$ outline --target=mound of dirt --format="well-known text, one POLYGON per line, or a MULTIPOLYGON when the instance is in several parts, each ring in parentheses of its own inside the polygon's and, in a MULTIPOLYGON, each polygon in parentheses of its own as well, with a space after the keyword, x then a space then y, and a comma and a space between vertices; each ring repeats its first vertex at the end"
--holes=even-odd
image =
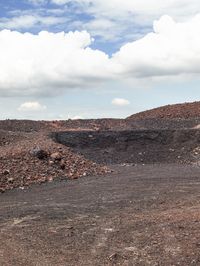
POLYGON ((199 102, 186 103, 180 104, 168 105, 161 107, 142 112, 132 115, 126 119, 136 119, 134 120, 141 119, 160 118, 168 119, 172 119, 176 118, 181 119, 195 118, 199 118, 200 116, 200 102, 198 101, 199 102))
POLYGON ((166 106, 139 113, 126 119, 101 119, 54 121, 9 120, 0 121, 0 191, 4 191, 8 189, 27 186, 33 183, 40 183, 52 180, 56 178, 77 178, 82 176, 103 174, 109 171, 106 167, 100 164, 131 163, 156 163, 161 162, 167 163, 176 162, 187 163, 200 161, 199 135, 200 115, 200 102, 171 105, 166 106), (50 136, 54 136, 53 140, 50 136))
POLYGON ((108 172, 108 169, 84 158, 84 157, 74 153, 68 148, 62 145, 56 143, 43 133, 35 133, 23 135, 11 133, 17 136, 10 145, 7 141, 5 145, 0 146, 0 191, 3 192, 6 190, 18 187, 22 187, 35 183, 42 183, 47 181, 51 181, 56 178, 75 179, 84 176, 102 174, 108 172), (19 138, 23 136, 23 140, 19 138))

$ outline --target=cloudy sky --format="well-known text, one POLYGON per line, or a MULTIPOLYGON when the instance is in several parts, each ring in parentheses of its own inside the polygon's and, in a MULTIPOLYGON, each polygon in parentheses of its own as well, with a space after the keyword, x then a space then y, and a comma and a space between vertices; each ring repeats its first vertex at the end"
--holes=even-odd
POLYGON ((0 0, 0 107, 1 119, 10 118, 41 119, 94 118, 105 117, 125 117, 139 111, 166 104, 200 100, 200 2, 196 0, 108 0, 0 0))

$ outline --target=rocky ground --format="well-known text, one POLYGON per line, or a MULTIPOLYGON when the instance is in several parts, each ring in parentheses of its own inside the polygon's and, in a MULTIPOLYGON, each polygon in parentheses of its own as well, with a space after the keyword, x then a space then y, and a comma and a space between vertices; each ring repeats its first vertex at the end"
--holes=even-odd
POLYGON ((0 239, 2 244, 0 248, 0 265, 11 266, 26 265, 51 266, 56 265, 60 266, 127 265, 153 265, 165 266, 172 265, 200 265, 199 248, 200 217, 199 213, 200 203, 199 197, 200 179, 200 127, 199 102, 190 104, 176 105, 159 108, 138 114, 126 119, 115 119, 51 121, 8 120, 0 121, 0 193, 1 200, 0 205, 0 239))
MULTIPOLYGON (((105 165, 112 163, 140 163, 173 162, 188 163, 195 162, 199 163, 200 158, 199 135, 199 130, 200 118, 196 117, 182 116, 179 118, 174 118, 178 107, 180 110, 180 105, 174 105, 176 106, 159 108, 148 112, 139 114, 128 119, 114 119, 51 121, 9 120, 0 121, 0 190, 1 192, 18 187, 28 186, 33 183, 41 183, 51 181, 57 178, 63 179, 74 178, 78 178, 83 176, 103 174, 110 170, 105 165), (67 143, 58 140, 55 135, 62 135, 62 131, 72 139, 67 143), (167 108, 166 117, 162 119, 163 111, 167 108), (171 143, 165 143, 167 139, 172 139, 171 143), (175 114, 174 115, 169 117, 170 112, 175 114), (152 112, 156 118, 153 119, 152 112), (144 119, 137 119, 141 117, 144 119)), ((188 106, 193 106, 191 110, 195 116, 194 109, 197 103, 183 105, 183 110, 187 110, 188 106)))
POLYGON ((61 266, 99 266, 106 265, 135 266, 157 265, 161 266, 178 265, 184 266, 193 265, 200 265, 200 199, 199 195, 200 183, 200 172, 199 167, 194 166, 171 164, 150 164, 134 166, 113 166, 114 173, 96 177, 92 176, 76 180, 60 181, 39 185, 35 185, 28 189, 21 190, 17 189, 1 194, 0 209, 0 265, 7 266, 52 266, 56 265, 61 266))
POLYGON ((62 179, 75 179, 83 176, 104 174, 110 170, 107 167, 99 165, 92 161, 88 160, 82 156, 72 152, 70 149, 60 144, 56 143, 50 138, 48 130, 41 129, 38 131, 29 130, 29 132, 21 130, 17 131, 15 127, 15 131, 11 131, 1 130, 0 135, 0 192, 4 192, 7 190, 19 187, 22 189, 26 186, 36 183, 50 182, 57 178, 62 179))

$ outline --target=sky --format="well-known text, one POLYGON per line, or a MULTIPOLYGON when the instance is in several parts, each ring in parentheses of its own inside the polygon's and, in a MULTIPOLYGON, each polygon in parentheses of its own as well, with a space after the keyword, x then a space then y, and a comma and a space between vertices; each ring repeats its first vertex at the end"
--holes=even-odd
POLYGON ((124 118, 134 113, 167 104, 196 101, 200 101, 200 2, 196 0, 147 0, 15 0, 0 0, 0 119, 26 119, 45 120, 101 118, 105 117, 124 118))

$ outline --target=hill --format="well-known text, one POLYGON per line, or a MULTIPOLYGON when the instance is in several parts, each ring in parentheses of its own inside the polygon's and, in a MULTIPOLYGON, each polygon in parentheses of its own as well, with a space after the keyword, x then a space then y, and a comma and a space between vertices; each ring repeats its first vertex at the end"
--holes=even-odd
POLYGON ((136 120, 145 119, 159 118, 168 119, 180 119, 199 118, 200 116, 200 100, 196 102, 187 103, 168 105, 164 106, 145 111, 135 114, 134 114, 127 118, 128 119, 136 120))

